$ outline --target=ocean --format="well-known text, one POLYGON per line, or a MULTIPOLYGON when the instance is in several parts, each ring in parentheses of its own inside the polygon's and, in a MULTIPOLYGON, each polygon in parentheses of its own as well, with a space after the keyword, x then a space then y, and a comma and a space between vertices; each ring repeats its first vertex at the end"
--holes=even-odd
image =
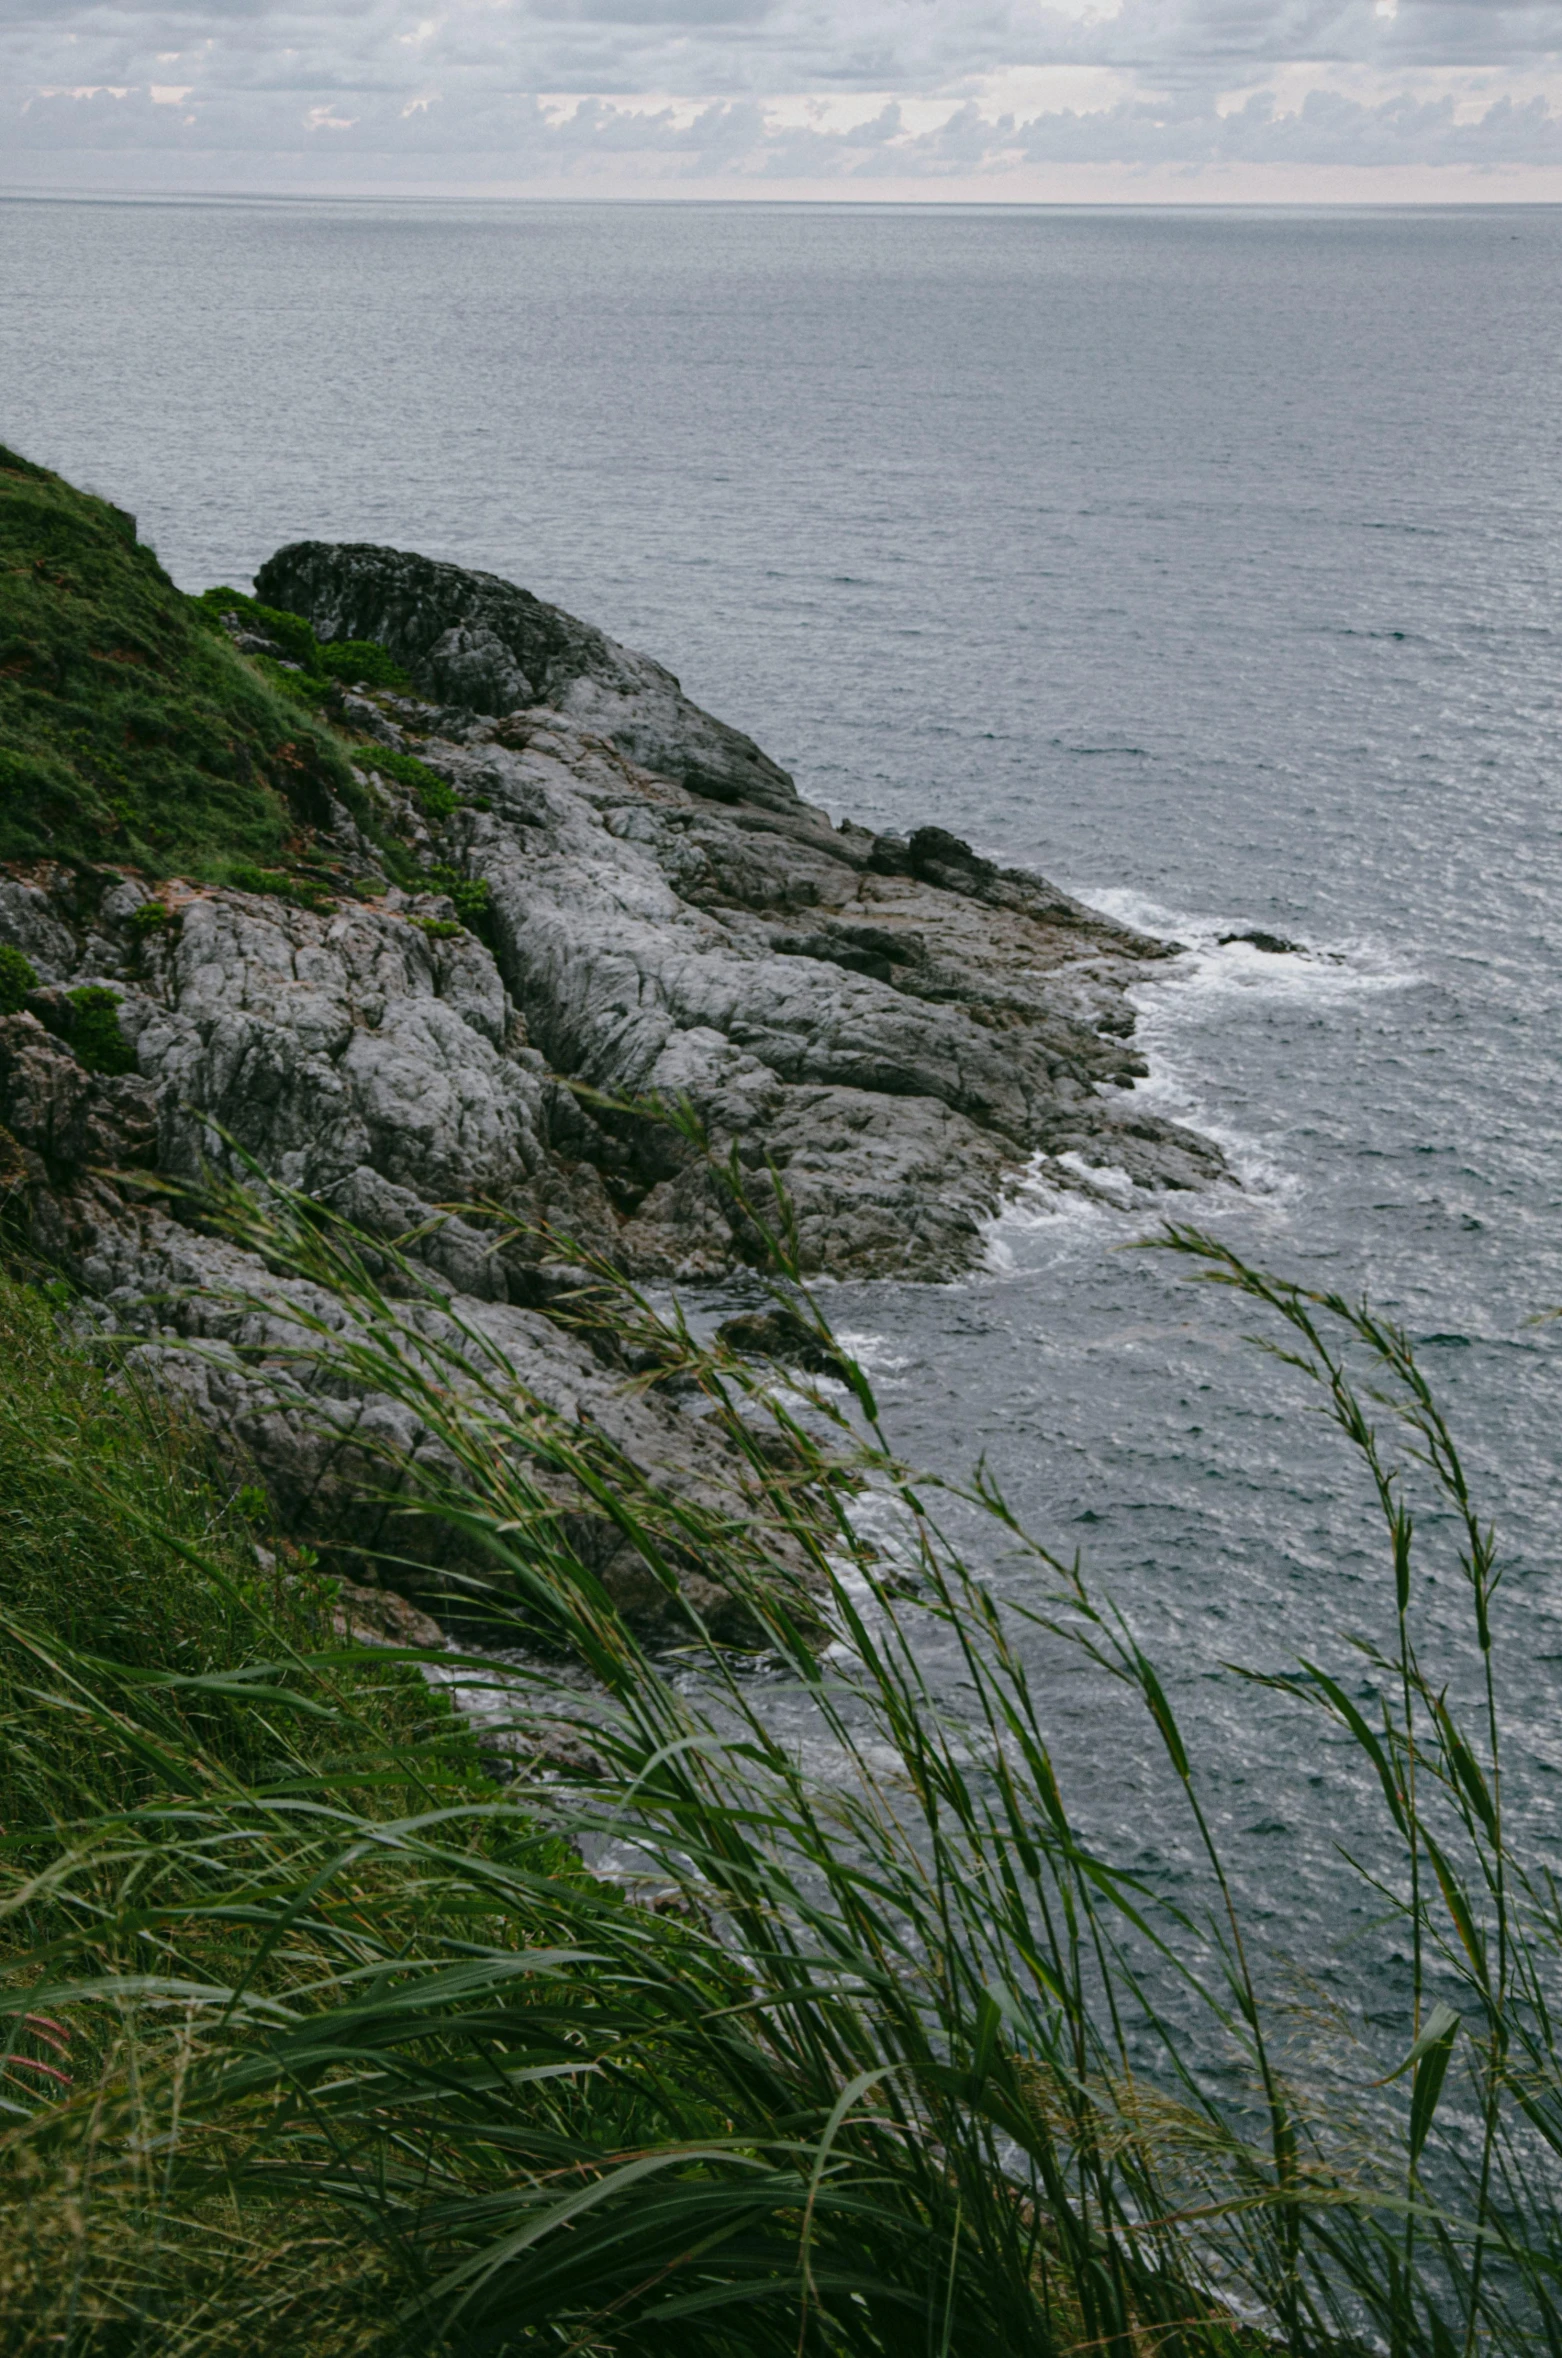
MULTIPOLYGON (((1277 1271, 1370 1300, 1414 1335, 1503 1548, 1495 1643, 1511 1716, 1509 1798, 1554 1856, 1562 1746, 1558 1489, 1562 1137, 1562 209, 1219 211, 8 202, 0 254, 0 436, 131 509, 179 583, 245 582, 272 548, 301 535, 382 540, 501 572, 668 662, 697 700, 749 730, 832 812, 900 831, 931 820, 1187 947, 1136 992, 1150 1101, 1222 1140, 1242 1189, 1171 1205, 1277 1271), (1299 945, 1280 955, 1222 938, 1258 928, 1299 945)), ((1349 1634, 1388 1635, 1393 1586, 1363 1479, 1292 1376, 1242 1339, 1255 1320, 1141 1242, 1169 1207, 1125 1193, 1120 1210, 1026 1192, 993 1228, 985 1270, 950 1287, 837 1286, 827 1302, 872 1369, 892 1433, 912 1459, 956 1477, 984 1453, 1023 1520, 1118 1602, 1161 1667, 1190 1738, 1213 1819, 1270 1952, 1391 2020, 1400 1970, 1336 1853, 1362 1819, 1352 1770, 1309 1719, 1224 1666, 1353 1665, 1349 1634)), ((1064 1779, 1099 1838, 1168 1893, 1192 1887, 1191 1832, 1168 1807, 1152 1731, 1076 1675, 1041 1664, 1064 1779)), ((1426 1520, 1414 1607, 1458 1694, 1475 1664, 1448 1523, 1426 1520)))

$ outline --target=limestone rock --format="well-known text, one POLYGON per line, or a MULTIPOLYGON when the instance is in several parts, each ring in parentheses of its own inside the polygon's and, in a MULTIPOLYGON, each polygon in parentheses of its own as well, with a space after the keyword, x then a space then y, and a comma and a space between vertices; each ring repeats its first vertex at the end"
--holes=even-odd
POLYGON ((263 602, 306 617, 321 640, 374 639, 394 653, 424 693, 446 704, 496 716, 546 701, 607 736, 643 763, 723 802, 742 798, 785 805, 796 800, 792 780, 749 739, 692 704, 666 668, 623 647, 605 634, 499 578, 371 544, 300 542, 276 552, 256 576, 256 594, 263 602))
POLYGON ((334 1633, 344 1640, 362 1644, 437 1650, 446 1644, 442 1625, 394 1590, 343 1581, 337 1586, 331 1619, 334 1633))
POLYGON ((45 887, 33 880, 0 872, 0 942, 20 950, 29 960, 43 983, 58 981, 77 964, 78 950, 74 935, 52 910, 45 887))

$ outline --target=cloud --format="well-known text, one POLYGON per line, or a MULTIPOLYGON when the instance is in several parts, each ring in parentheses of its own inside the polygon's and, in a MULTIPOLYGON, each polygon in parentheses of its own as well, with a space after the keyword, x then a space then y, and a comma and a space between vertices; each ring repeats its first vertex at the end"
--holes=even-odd
POLYGON ((0 0, 0 115, 22 184, 68 179, 70 161, 117 154, 135 185, 195 185, 202 156, 213 185, 302 185, 306 167, 274 161, 330 149, 330 185, 630 187, 709 183, 865 192, 873 186, 1022 194, 1057 172, 1178 173, 1190 182, 1245 172, 1501 175, 1562 173, 1562 0, 1052 0, 453 0, 444 8, 392 0, 190 0, 0 0))

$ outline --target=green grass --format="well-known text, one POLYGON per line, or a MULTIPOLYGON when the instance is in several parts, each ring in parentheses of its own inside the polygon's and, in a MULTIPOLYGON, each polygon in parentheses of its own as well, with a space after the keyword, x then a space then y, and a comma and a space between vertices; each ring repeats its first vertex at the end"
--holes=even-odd
POLYGON ((178 591, 119 511, 6 450, 0 454, 0 858, 129 863, 151 874, 214 875, 229 858, 276 864, 297 832, 317 822, 327 793, 350 801, 356 794, 344 750, 328 732, 236 655, 209 609, 178 591))
POLYGON ((0 1277, 0 1623, 8 1641, 0 1651, 0 1823, 13 1838, 26 1824, 65 1819, 127 1795, 120 1776, 147 1793, 156 1789, 167 1761, 152 1748, 132 1761, 105 1733, 142 1678, 158 1681, 156 1712, 198 1742, 209 1774, 261 1775, 269 1759, 315 1766, 348 1758, 363 1743, 436 1737, 458 1754, 461 1775, 484 1785, 470 1742, 413 1675, 372 1656, 363 1724, 349 1703, 319 1713, 313 1706, 333 1688, 330 1585, 284 1540, 278 1570, 261 1569, 256 1538, 278 1543, 264 1525, 264 1493, 222 1480, 204 1439, 170 1401, 60 1329, 67 1293, 0 1277), (90 1709, 61 1713, 28 1691, 45 1648, 56 1646, 97 1665, 101 1726, 90 1709), (268 1657, 275 1671, 277 1725, 245 1701, 242 1682, 268 1657))
MULTIPOLYGON (((417 756, 358 742, 355 730, 337 725, 342 685, 409 686, 402 668, 374 642, 319 643, 307 623, 225 587, 189 598, 169 580, 121 512, 0 446, 0 861, 48 857, 80 868, 109 863, 258 891, 314 908, 330 906, 324 885, 307 874, 334 801, 350 809, 386 873, 407 890, 425 885, 425 872, 354 776, 353 765, 372 767, 412 792, 436 826, 460 807, 456 793, 417 756), (285 660, 238 654, 221 622, 230 611, 280 647, 285 660)), ((482 931, 487 893, 442 865, 432 882, 455 896, 464 923, 482 931)), ((0 969, 0 1002, 18 986, 0 969)))
POLYGON ((454 1813, 449 1858, 530 1884, 539 1921, 552 1885, 581 1879, 571 1855, 518 1807, 493 1822, 494 1788, 465 1728, 404 1659, 344 1645, 331 1630, 332 1586, 283 1541, 268 1571, 254 1552, 263 1493, 217 1480, 202 1441, 169 1404, 60 1331, 66 1293, 0 1280, 0 1989, 23 2000, 0 2035, 0 2349, 10 2353, 254 2353, 317 2358, 402 2346, 395 2314, 415 2285, 405 2266, 364 2238, 349 2242, 283 2183, 257 2185, 239 2212, 224 2184, 269 2126, 267 2105, 229 2107, 193 2183, 168 2170, 164 2145, 194 2053, 189 2010, 32 2002, 50 1957, 99 1989, 165 1970, 175 1953, 164 1924, 182 1924, 181 1957, 205 1986, 249 1984, 239 2018, 267 2011, 310 1954, 331 1974, 370 1925, 404 1956, 435 1928, 447 1940, 488 1929, 469 1909, 440 1913, 429 1874, 418 1885, 375 1866, 373 1833, 454 1813), (272 1964, 244 1903, 317 1864, 347 1823, 359 1831, 348 1873, 293 1925, 290 1952, 272 1964))

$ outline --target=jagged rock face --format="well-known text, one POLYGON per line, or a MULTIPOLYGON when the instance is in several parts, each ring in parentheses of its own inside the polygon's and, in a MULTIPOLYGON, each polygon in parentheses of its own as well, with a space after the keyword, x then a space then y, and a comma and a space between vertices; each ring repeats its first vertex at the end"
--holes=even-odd
POLYGON ((798 801, 791 779, 747 737, 693 705, 666 668, 625 648, 600 631, 500 578, 371 544, 336 544, 308 541, 278 550, 255 578, 261 601, 304 617, 322 640, 373 639, 401 660, 423 694, 443 704, 493 716, 546 704, 607 737, 641 763, 719 801, 746 800, 781 809, 798 801))
POLYGON ((0 872, 0 940, 26 955, 43 983, 58 982, 78 963, 78 945, 73 933, 52 910, 48 894, 37 884, 0 872))
MULTIPOLYGON (((1008 1179, 1038 1151, 1067 1184, 1070 1162, 1110 1163, 1151 1187, 1199 1186, 1223 1168, 1209 1143, 1146 1115, 1112 1088, 1141 1074, 1124 987, 1164 947, 1112 924, 1036 877, 999 869, 942 829, 922 828, 906 843, 831 822, 750 744, 685 701, 670 673, 497 578, 366 545, 304 542, 277 552, 256 580, 262 597, 305 615, 323 637, 376 637, 465 714, 382 696, 351 699, 353 724, 416 751, 474 803, 445 829, 444 855, 489 886, 502 980, 550 1068, 599 1091, 691 1101, 720 1153, 734 1146, 763 1191, 765 1164, 779 1168, 797 1209, 806 1265, 838 1274, 940 1276, 971 1262, 1008 1179)), ((703 1173, 645 1130, 597 1118, 577 1152, 610 1168, 621 1260, 641 1273, 715 1274, 750 1244, 703 1173)))
MULTIPOLYGON (((862 830, 833 828, 820 812, 716 811, 555 717, 539 714, 464 746, 423 747, 448 778, 490 809, 463 809, 449 831, 464 867, 490 886, 498 961, 533 1038, 554 1066, 605 1092, 689 1099, 722 1156, 735 1146, 763 1196, 767 1162, 779 1169, 796 1210, 805 1265, 843 1275, 945 1276, 980 1254, 982 1230, 1021 1164, 1040 1151, 1064 1185, 1073 1179, 1061 1156, 1117 1166, 1151 1187, 1194 1187, 1220 1175, 1220 1156, 1204 1141, 1144 1114, 1115 1087, 1142 1073, 1122 990, 1163 947, 1122 931, 1037 880, 999 871, 948 837, 934 841, 941 882, 916 838, 900 861, 862 830)), ((632 1267, 714 1273, 734 1248, 702 1172, 641 1161, 656 1183, 628 1212, 619 1247, 632 1267)))
MULTIPOLYGON (((53 990, 106 977, 122 994, 121 1021, 156 1109, 157 1161, 171 1177, 192 1180, 228 1136, 264 1170, 386 1235, 433 1224, 423 1250, 455 1285, 488 1298, 539 1299, 529 1269, 578 1247, 642 1275, 717 1276, 758 1243, 704 1162, 664 1127, 579 1102, 564 1081, 610 1096, 688 1102, 723 1162, 734 1151, 767 1215, 773 1165, 791 1198, 805 1267, 840 1276, 944 1277, 973 1262, 1006 1186, 1038 1154, 1061 1185, 1088 1184, 1078 1165, 1111 1164, 1148 1187, 1195 1187, 1221 1175, 1215 1148, 1137 1109, 1126 985, 1161 948, 1068 901, 1041 880, 998 870, 933 829, 898 847, 808 808, 715 807, 556 713, 538 712, 415 742, 463 800, 428 848, 489 887, 492 949, 455 925, 449 900, 390 893, 316 913, 270 897, 176 886, 162 894, 169 923, 139 930, 148 888, 127 877, 89 907, 64 871, 8 879, 0 898, 0 935, 30 948, 53 990), (491 1239, 441 1208, 483 1202, 532 1235, 496 1254, 491 1239)), ((404 742, 421 708, 386 698, 385 727, 404 742)))
POLYGON ((187 897, 170 940, 146 954, 146 990, 127 997, 123 1023, 134 1032, 140 1069, 159 1093, 161 1166, 175 1178, 197 1180, 204 1161, 224 1159, 214 1126, 285 1184, 319 1197, 375 1234, 399 1234, 434 1220, 426 1254, 449 1280, 470 1293, 504 1299, 509 1279, 491 1241, 458 1217, 438 1222, 435 1206, 489 1203, 531 1227, 551 1220, 590 1249, 611 1250, 616 1227, 597 1171, 562 1160, 550 1144, 554 1108, 578 1126, 574 1106, 530 1048, 488 951, 467 931, 431 935, 405 910, 345 905, 323 915, 245 894, 187 897))

